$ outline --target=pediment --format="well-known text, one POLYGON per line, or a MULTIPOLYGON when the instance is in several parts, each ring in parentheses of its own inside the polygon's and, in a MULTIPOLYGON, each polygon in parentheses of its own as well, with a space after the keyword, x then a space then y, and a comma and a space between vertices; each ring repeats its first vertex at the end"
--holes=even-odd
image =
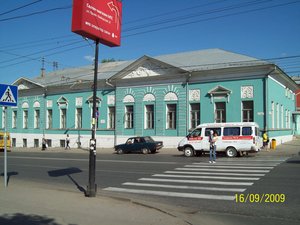
MULTIPOLYGON (((93 102, 93 95, 91 95, 91 96, 87 98, 86 102, 90 104, 94 103, 93 102)), ((100 97, 96 96, 96 103, 100 103, 102 100, 100 97)))
POLYGON ((150 77, 164 75, 166 72, 166 68, 157 64, 155 64, 150 61, 146 61, 135 69, 125 76, 122 78, 125 79, 137 78, 150 77))
POLYGON ((232 91, 224 87, 219 85, 220 86, 217 86, 209 91, 208 93, 211 95, 215 95, 226 94, 231 94, 232 91))
POLYGON ((68 100, 63 96, 61 96, 57 101, 58 104, 67 104, 68 102, 68 100))
POLYGON ((167 76, 185 73, 186 71, 178 67, 169 64, 151 57, 147 56, 144 56, 138 59, 139 60, 134 61, 110 78, 110 81, 119 80, 125 80, 127 81, 131 79, 148 78, 154 77, 155 79, 158 78, 162 78, 165 76, 167 76))
POLYGON ((44 86, 33 81, 29 79, 21 77, 22 78, 20 78, 13 83, 13 85, 14 85, 18 86, 18 90, 26 90, 35 88, 39 88, 44 87, 44 86))

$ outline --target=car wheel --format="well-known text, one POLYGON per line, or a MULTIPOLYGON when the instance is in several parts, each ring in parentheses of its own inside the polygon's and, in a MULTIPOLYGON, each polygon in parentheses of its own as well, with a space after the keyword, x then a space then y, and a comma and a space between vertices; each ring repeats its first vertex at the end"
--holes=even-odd
POLYGON ((143 154, 148 154, 149 152, 150 151, 146 148, 143 148, 142 151, 143 154))
POLYGON ((116 152, 118 153, 116 154, 123 154, 124 153, 123 149, 119 148, 119 150, 118 148, 116 152))
POLYGON ((187 158, 188 157, 194 156, 194 151, 192 147, 185 147, 184 150, 184 154, 187 158))
POLYGON ((151 152, 152 154, 156 153, 157 150, 155 149, 156 150, 151 150, 151 152))
POLYGON ((237 155, 237 150, 233 147, 229 147, 226 149, 226 153, 227 157, 231 157, 230 158, 238 156, 237 155))

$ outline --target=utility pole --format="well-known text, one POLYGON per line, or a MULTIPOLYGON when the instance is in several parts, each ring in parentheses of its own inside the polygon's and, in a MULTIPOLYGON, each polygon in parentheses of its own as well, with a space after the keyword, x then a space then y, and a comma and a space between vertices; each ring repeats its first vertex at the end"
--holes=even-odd
POLYGON ((98 64, 98 59, 99 43, 99 39, 96 40, 95 56, 94 75, 93 96, 93 107, 92 130, 90 143, 89 162, 89 184, 88 184, 86 196, 89 197, 95 197, 96 195, 97 190, 97 186, 95 182, 96 159, 96 134, 97 108, 97 104, 96 106, 97 100, 97 84, 98 64))

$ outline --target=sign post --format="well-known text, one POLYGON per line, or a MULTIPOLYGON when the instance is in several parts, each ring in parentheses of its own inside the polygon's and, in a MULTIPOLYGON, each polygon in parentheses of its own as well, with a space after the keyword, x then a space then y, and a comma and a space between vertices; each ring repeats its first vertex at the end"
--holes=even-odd
POLYGON ((18 92, 18 87, 16 86, 1 84, 0 85, 0 104, 1 106, 5 106, 4 109, 3 114, 4 112, 4 183, 5 189, 7 186, 7 106, 17 106, 18 92))
POLYGON ((121 34, 121 25, 122 3, 120 0, 73 0, 72 25, 72 32, 76 33, 90 39, 94 40, 96 44, 95 49, 94 79, 93 88, 93 110, 92 127, 90 143, 89 166, 89 181, 86 194, 87 197, 96 197, 97 187, 95 182, 96 168, 96 122, 99 115, 97 111, 97 85, 98 63, 98 59, 99 43, 112 47, 120 46, 121 34))

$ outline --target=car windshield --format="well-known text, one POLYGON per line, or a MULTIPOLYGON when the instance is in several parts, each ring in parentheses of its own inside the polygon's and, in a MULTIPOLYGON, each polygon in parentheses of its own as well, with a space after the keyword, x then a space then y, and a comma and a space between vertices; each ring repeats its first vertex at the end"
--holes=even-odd
POLYGON ((147 136, 148 137, 144 137, 144 140, 147 142, 154 142, 154 141, 151 137, 147 136))

